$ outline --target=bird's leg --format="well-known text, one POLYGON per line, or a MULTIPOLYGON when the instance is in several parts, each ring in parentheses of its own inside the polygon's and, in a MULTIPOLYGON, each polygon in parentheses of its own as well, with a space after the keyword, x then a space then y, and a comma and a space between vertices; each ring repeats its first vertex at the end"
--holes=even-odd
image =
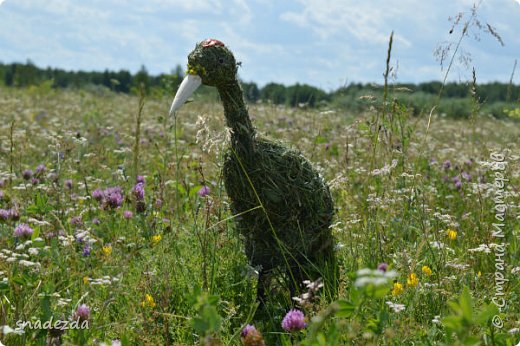
POLYGON ((258 278, 257 291, 257 300, 260 304, 259 307, 263 307, 264 306, 267 299, 267 291, 269 286, 270 280, 270 272, 268 272, 264 269, 260 269, 258 278))
POLYGON ((304 280, 303 275, 302 269, 297 263, 296 265, 289 267, 286 274, 287 274, 287 279, 288 281, 291 301, 293 297, 295 297, 299 296, 301 290, 301 286, 304 280))

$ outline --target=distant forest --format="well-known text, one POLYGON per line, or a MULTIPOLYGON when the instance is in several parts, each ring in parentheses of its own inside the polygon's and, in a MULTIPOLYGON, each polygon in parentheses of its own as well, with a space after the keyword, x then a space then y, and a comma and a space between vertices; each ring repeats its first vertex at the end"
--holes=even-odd
MULTIPOLYGON (((137 73, 133 74, 126 70, 97 72, 71 71, 55 68, 40 68, 28 60, 25 64, 20 63, 0 64, 0 84, 10 87, 27 87, 45 84, 53 88, 71 88, 75 89, 100 88, 123 93, 137 93, 142 85, 147 94, 157 95, 172 94, 178 87, 184 76, 184 70, 179 65, 171 74, 150 75, 143 65, 137 73)), ((260 88, 253 82, 241 82, 246 100, 251 103, 262 102, 287 105, 294 107, 315 107, 325 104, 332 105, 354 111, 361 111, 370 106, 362 96, 381 96, 382 86, 370 84, 352 83, 330 92, 305 84, 286 85, 275 83, 270 83, 260 88)), ((507 116, 509 110, 518 108, 520 100, 520 85, 506 83, 494 82, 477 85, 476 96, 482 106, 482 111, 497 117, 507 116)), ((433 81, 417 84, 391 84, 391 91, 396 99, 413 110, 415 116, 427 111, 438 102, 437 98, 442 86, 442 82, 433 81)), ((449 83, 445 84, 442 94, 442 100, 437 110, 453 116, 466 117, 472 112, 472 86, 467 83, 449 83)), ((205 92, 211 94, 210 90, 206 88, 205 92)))

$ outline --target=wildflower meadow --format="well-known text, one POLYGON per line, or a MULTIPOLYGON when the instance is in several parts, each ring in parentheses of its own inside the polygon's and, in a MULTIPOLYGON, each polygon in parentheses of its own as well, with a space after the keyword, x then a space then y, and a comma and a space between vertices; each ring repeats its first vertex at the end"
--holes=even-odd
MULTIPOLYGON (((56 88, 53 79, 27 84, 5 83, 0 88, 0 345, 257 345, 520 345, 520 213, 520 106, 512 75, 506 102, 490 106, 480 97, 475 68, 462 101, 445 100, 442 96, 452 64, 472 25, 503 42, 492 26, 479 23, 475 6, 469 21, 461 27, 459 42, 436 50, 446 71, 438 90, 424 101, 409 88, 393 83, 391 60, 393 32, 390 36, 383 83, 364 88, 331 101, 324 98, 303 104, 294 98, 286 105, 258 99, 245 105, 236 73, 238 64, 218 39, 203 40, 190 56, 189 79, 219 87, 221 97, 205 88, 184 104, 189 95, 184 91, 172 117, 173 83, 149 86, 137 83, 123 92, 117 79, 106 80, 112 88, 88 84, 56 88), (290 210, 268 210, 279 217, 270 226, 306 224, 313 232, 293 234, 311 237, 326 226, 312 246, 286 247, 302 253, 290 253, 264 243, 269 236, 245 214, 267 215, 267 207, 261 203, 243 211, 240 202, 260 201, 257 191, 289 180, 299 183, 262 192, 268 200, 294 200, 290 210), (238 168, 241 160, 229 160, 230 141, 245 157, 248 152, 261 151, 265 160, 268 174, 250 170, 264 186, 254 186, 238 168), (280 254, 326 267, 331 277, 301 277, 284 270, 280 254), (266 272, 252 263, 259 243, 265 248, 258 263, 276 263, 266 272), (205 48, 228 54, 215 60, 216 53, 205 55, 205 48), (220 85, 223 65, 231 75, 220 85), (326 253, 327 263, 313 251, 326 253), (259 277, 273 274, 264 282, 259 277), (275 174, 285 168, 289 174, 275 174)), ((178 74, 164 80, 181 84, 178 74)), ((455 18, 451 33, 463 21, 455 18)), ((291 245, 292 236, 285 234, 284 243, 291 245)), ((75 80, 76 72, 62 75, 75 80)))
POLYGON ((216 99, 205 97, 185 106, 175 119, 167 117, 170 96, 140 97, 108 92, 67 91, 33 87, 28 89, 1 88, 0 169, 0 341, 6 345, 44 344, 133 345, 226 345, 445 344, 515 345, 520 339, 518 281, 518 232, 519 142, 520 128, 514 119, 500 120, 477 113, 468 120, 455 120, 436 113, 417 118, 389 92, 387 101, 369 97, 370 110, 357 115, 332 108, 308 109, 259 104, 248 107, 258 131, 304 153, 329 183, 335 204, 333 229, 340 274, 339 295, 333 298, 321 293, 323 283, 306 281, 303 295, 291 298, 280 283, 273 282, 265 314, 259 319, 255 297, 257 268, 249 266, 222 183, 221 168, 228 134, 223 129, 222 107, 216 99))

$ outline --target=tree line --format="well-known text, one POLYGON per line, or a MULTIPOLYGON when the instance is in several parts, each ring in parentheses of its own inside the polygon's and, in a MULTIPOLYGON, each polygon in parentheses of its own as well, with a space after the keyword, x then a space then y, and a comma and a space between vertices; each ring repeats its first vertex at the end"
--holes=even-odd
MULTIPOLYGON (((89 86, 100 86, 116 92, 127 93, 138 92, 140 85, 144 87, 145 92, 161 91, 165 93, 171 93, 176 90, 184 76, 184 71, 179 65, 169 74, 150 75, 143 65, 137 73, 132 73, 126 70, 114 71, 106 70, 102 72, 90 71, 69 71, 57 68, 40 68, 30 61, 23 63, 0 64, 0 84, 11 87, 19 87, 36 86, 42 83, 52 81, 52 88, 83 88, 89 86)), ((276 83, 270 83, 260 88, 253 82, 242 82, 242 86, 246 100, 251 103, 260 101, 293 106, 305 106, 314 107, 323 103, 334 103, 340 105, 347 102, 356 101, 353 97, 363 96, 365 94, 377 94, 381 92, 381 87, 372 84, 352 83, 339 88, 333 91, 327 92, 319 88, 305 84, 297 84, 289 86, 276 83)), ((520 85, 506 83, 494 82, 478 85, 478 96, 481 101, 490 104, 497 103, 518 102, 520 98, 520 85)), ((418 97, 429 98, 439 94, 443 83, 436 81, 430 81, 417 84, 401 84, 393 86, 394 90, 410 90, 418 97)), ((442 91, 443 98, 468 99, 472 96, 472 87, 466 83, 447 83, 442 91)), ((411 100, 406 95, 404 99, 411 100)))

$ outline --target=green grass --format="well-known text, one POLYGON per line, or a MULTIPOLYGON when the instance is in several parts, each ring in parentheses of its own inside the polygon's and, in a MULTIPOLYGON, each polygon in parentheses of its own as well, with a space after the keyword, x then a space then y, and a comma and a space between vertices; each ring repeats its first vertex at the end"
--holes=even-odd
MULTIPOLYGON (((470 120, 454 120, 434 115, 428 130, 428 119, 410 117, 411 110, 395 102, 391 90, 384 110, 376 100, 373 111, 355 115, 332 109, 310 110, 261 105, 250 106, 250 113, 259 132, 302 151, 318 167, 331 186, 337 211, 333 230, 339 244, 337 252, 341 268, 340 300, 334 303, 319 295, 302 309, 310 323, 304 331, 289 336, 281 327, 282 318, 291 307, 290 298, 276 285, 264 319, 255 318, 255 275, 243 252, 243 244, 234 227, 220 173, 227 144, 222 106, 209 101, 190 103, 179 112, 177 122, 165 118, 171 99, 147 98, 138 121, 139 97, 118 94, 6 88, 0 90, 0 178, 2 195, 0 209, 18 209, 21 219, 0 221, 0 324, 15 328, 17 321, 69 320, 80 303, 90 307, 89 330, 66 330, 61 339, 71 344, 97 344, 118 339, 129 345, 240 344, 240 329, 251 323, 262 333, 267 345, 298 343, 313 345, 340 344, 447 344, 515 345, 520 339, 520 333, 507 332, 520 326, 516 317, 519 313, 519 159, 520 151, 518 122, 472 116, 470 120), (504 231, 506 238, 504 297, 508 304, 501 317, 505 324, 500 330, 488 322, 495 313, 490 304, 495 292, 495 254, 469 250, 484 244, 501 243, 503 239, 491 237, 495 213, 495 175, 489 164, 492 151, 506 154, 505 185, 507 210, 504 231), (377 267, 383 261, 398 274, 381 285, 355 285, 358 269, 377 267), (120 185, 125 198, 120 208, 105 208, 92 198, 92 191, 120 185), (145 212, 136 212, 135 175, 145 175, 145 212), (16 225, 27 222, 35 232, 31 241, 13 238, 16 225), (90 255, 83 256, 84 245, 74 238, 82 229, 92 241, 90 255), (23 180, 22 172, 45 164, 37 182, 23 180), (395 313, 386 302, 405 304, 405 310, 395 313), (402 294, 392 295, 394 280, 404 286, 402 294), (205 184, 212 190, 206 198, 196 192, 205 184), (411 273, 417 274, 418 286, 407 285, 411 273), (456 239, 448 239, 447 229, 456 231, 456 239), (452 179, 457 176, 463 185, 458 189, 452 179), (129 220, 123 216, 126 209, 134 214, 129 220), (431 276, 422 271, 423 265, 432 269, 431 276), (442 167, 446 159, 452 163, 450 168, 442 167), (72 190, 64 183, 72 179, 72 190)), ((48 330, 26 330, 23 335, 3 334, 0 328, 0 341, 7 345, 44 345, 49 337, 48 330)))

